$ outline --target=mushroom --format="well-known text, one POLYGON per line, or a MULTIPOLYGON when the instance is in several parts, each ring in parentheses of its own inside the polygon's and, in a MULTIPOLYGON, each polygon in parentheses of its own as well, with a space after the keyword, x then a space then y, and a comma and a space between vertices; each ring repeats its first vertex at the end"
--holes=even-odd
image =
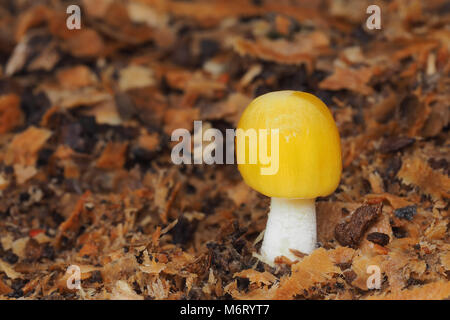
POLYGON ((238 124, 236 144, 237 148, 238 168, 245 182, 255 190, 271 198, 271 204, 261 250, 262 260, 272 265, 275 258, 282 255, 293 261, 299 257, 295 250, 308 255, 316 248, 316 220, 315 199, 320 196, 326 196, 334 192, 339 183, 342 169, 341 152, 339 133, 331 113, 325 104, 317 97, 309 93, 294 91, 278 91, 265 94, 254 99, 244 111, 238 124), (278 171, 273 174, 262 174, 262 169, 268 167, 267 161, 258 160, 253 163, 238 160, 250 158, 250 152, 256 152, 256 144, 246 143, 246 134, 242 140, 239 135, 247 132, 248 128, 258 131, 265 129, 271 132, 274 128, 278 133, 262 140, 261 135, 257 137, 261 149, 261 140, 269 146, 263 146, 264 151, 272 150, 271 144, 276 143, 274 135, 278 140, 278 158, 271 154, 272 161, 278 160, 278 171))

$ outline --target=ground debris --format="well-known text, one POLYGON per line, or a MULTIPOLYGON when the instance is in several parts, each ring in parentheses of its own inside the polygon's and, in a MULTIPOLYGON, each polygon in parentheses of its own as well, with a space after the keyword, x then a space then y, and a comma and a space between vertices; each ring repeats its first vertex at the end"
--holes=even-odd
POLYGON ((348 221, 338 224, 335 229, 335 235, 337 240, 341 245, 353 247, 357 247, 361 240, 364 234, 370 226, 372 224, 378 219, 381 213, 382 209, 382 203, 377 205, 364 205, 355 210, 348 221))
POLYGON ((383 233, 377 232, 372 232, 374 233, 369 233, 367 236, 367 240, 368 240, 379 245, 384 246, 389 243, 389 236, 383 233))
POLYGON ((381 30, 365 29, 366 1, 314 1, 244 0, 141 1, 81 0, 82 30, 69 30, 66 26, 66 0, 0 1, 0 299, 417 299, 439 299, 449 297, 450 254, 448 225, 450 157, 448 135, 450 88, 449 84, 448 9, 439 1, 422 1, 420 6, 399 0, 382 7, 383 21, 381 30), (258 254, 271 200, 245 185, 236 165, 174 165, 171 159, 172 134, 175 129, 186 129, 193 134, 193 121, 202 119, 204 126, 224 132, 237 126, 242 111, 255 97, 274 90, 297 90, 312 93, 325 102, 336 120, 341 139, 344 168, 340 184, 334 194, 316 199, 318 248, 308 255, 298 254, 298 263, 280 256, 274 267, 259 261, 258 254), (68 267, 76 263, 81 269, 82 292, 67 289, 68 267), (368 290, 368 266, 379 266, 383 278, 380 290, 368 290))

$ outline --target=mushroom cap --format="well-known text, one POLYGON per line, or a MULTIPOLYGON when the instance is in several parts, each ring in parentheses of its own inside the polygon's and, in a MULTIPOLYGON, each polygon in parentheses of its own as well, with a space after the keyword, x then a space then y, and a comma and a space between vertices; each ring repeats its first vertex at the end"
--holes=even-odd
MULTIPOLYGON (((265 94, 254 99, 244 111, 238 124, 236 146, 238 161, 238 168, 244 180, 249 186, 263 194, 270 197, 310 199, 331 194, 337 187, 339 183, 342 169, 341 150, 339 133, 332 115, 326 105, 317 97, 309 93, 294 91, 278 91, 265 94), (278 171, 274 174, 262 174, 261 168, 269 168, 272 164, 262 163, 259 153, 261 135, 257 135, 258 145, 257 162, 251 165, 249 155, 250 139, 245 137, 245 143, 240 142, 239 135, 239 129, 246 130, 253 129, 260 133, 259 129, 267 129, 267 153, 273 162, 277 160, 275 147, 274 155, 270 154, 273 136, 270 135, 271 129, 278 129, 279 136, 278 171), (239 163, 239 157, 242 157, 245 151, 245 163, 239 163)), ((254 143, 251 151, 256 152, 254 143)))

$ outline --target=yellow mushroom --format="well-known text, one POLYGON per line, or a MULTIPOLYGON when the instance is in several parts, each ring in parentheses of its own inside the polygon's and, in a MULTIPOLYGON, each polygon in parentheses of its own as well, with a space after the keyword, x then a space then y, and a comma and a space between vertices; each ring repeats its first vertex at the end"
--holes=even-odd
POLYGON ((265 261, 272 263, 277 256, 283 255, 292 260, 297 259, 290 249, 294 249, 307 254, 311 253, 316 247, 316 227, 315 198, 332 194, 339 184, 342 168, 340 141, 339 134, 332 115, 327 107, 320 99, 309 93, 292 91, 279 91, 265 94, 253 100, 243 113, 238 125, 236 146, 239 170, 245 182, 255 190, 271 198, 271 206, 261 249, 261 253, 265 261), (266 136, 257 134, 258 143, 251 143, 251 131, 268 134, 266 136), (273 163, 268 164, 266 158, 263 162, 261 158, 266 152, 273 163), (250 159, 256 154, 258 159, 251 164, 250 159), (266 170, 270 166, 278 170, 266 170))

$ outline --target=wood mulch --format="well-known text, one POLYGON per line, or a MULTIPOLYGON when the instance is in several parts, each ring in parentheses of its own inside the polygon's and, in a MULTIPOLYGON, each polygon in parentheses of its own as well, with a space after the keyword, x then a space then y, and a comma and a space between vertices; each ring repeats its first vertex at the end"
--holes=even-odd
POLYGON ((0 2, 0 299, 442 299, 450 296, 449 176, 450 16, 448 1, 378 1, 382 11, 382 29, 373 31, 365 28, 367 1, 210 0, 206 1, 109 0, 83 1, 18 0, 0 2), (171 132, 178 127, 192 130, 194 119, 217 129, 235 128, 242 110, 253 98, 266 92, 286 89, 313 92, 327 104, 336 120, 341 136, 344 168, 340 185, 334 194, 317 200, 319 249, 295 262, 280 257, 272 268, 257 259, 260 242, 256 241, 265 227, 270 199, 246 187, 235 165, 174 165, 171 160, 171 132), (82 9, 82 30, 66 29, 66 6, 77 2, 82 9), (379 266, 382 278, 380 290, 367 288, 368 267, 379 266), (81 289, 69 289, 66 284, 71 274, 66 272, 70 265, 80 266, 81 289))

